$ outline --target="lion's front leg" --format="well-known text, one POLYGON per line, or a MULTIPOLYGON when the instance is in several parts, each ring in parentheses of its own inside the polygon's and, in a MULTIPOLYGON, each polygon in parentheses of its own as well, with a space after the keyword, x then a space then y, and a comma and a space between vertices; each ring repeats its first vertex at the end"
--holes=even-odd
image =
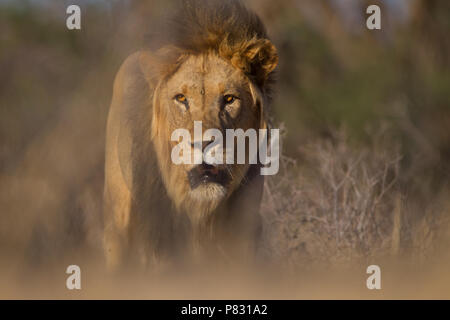
POLYGON ((107 186, 105 187, 104 206, 104 218, 105 222, 104 229, 103 245, 107 268, 111 271, 115 271, 124 266, 129 249, 129 225, 131 210, 131 198, 128 190, 123 190, 118 194, 117 190, 113 191, 107 186))
POLYGON ((262 218, 260 214, 260 205, 262 197, 264 184, 264 177, 259 174, 259 166, 254 166, 250 168, 246 178, 246 182, 237 190, 230 199, 227 212, 218 221, 217 230, 222 229, 222 232, 217 232, 221 237, 221 242, 225 252, 236 260, 245 263, 251 263, 256 256, 258 248, 260 244, 262 229, 262 218))
POLYGON ((119 269, 122 264, 123 266, 123 256, 126 249, 124 247, 124 241, 123 237, 114 227, 110 225, 105 227, 104 236, 104 252, 106 261, 107 269, 111 271, 115 271, 119 269))

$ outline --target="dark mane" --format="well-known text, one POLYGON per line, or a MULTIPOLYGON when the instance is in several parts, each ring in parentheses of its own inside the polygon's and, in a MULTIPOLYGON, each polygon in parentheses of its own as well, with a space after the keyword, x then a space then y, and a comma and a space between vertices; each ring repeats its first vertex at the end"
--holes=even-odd
POLYGON ((170 23, 168 30, 170 33, 168 39, 172 40, 174 45, 179 48, 194 53, 201 53, 210 50, 219 50, 219 46, 224 42, 231 47, 237 46, 249 41, 253 38, 267 38, 266 30, 258 16, 254 13, 248 10, 240 1, 234 0, 183 0, 181 8, 170 23))
MULTIPOLYGON (((212 52, 230 61, 241 69, 259 85, 262 90, 268 93, 272 82, 273 73, 268 74, 260 67, 269 61, 260 60, 263 55, 249 58, 245 56, 250 49, 262 46, 262 41, 268 40, 266 30, 260 18, 253 12, 249 10, 238 0, 180 0, 181 4, 174 15, 166 17, 163 24, 153 28, 158 32, 153 32, 149 35, 147 44, 153 50, 163 48, 161 64, 166 66, 166 70, 170 70, 180 62, 183 55, 194 55, 212 52), (257 81, 264 78, 263 82, 257 81)), ((276 53, 265 56, 276 56, 276 53)))

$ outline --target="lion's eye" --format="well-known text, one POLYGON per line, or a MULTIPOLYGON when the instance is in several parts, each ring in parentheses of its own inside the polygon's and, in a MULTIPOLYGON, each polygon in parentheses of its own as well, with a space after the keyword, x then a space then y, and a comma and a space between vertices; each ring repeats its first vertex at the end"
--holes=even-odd
POLYGON ((238 98, 232 95, 226 95, 223 97, 225 104, 230 104, 234 102, 234 101, 238 98))
POLYGON ((186 104, 187 102, 187 98, 182 94, 178 94, 173 98, 177 101, 181 103, 186 104))

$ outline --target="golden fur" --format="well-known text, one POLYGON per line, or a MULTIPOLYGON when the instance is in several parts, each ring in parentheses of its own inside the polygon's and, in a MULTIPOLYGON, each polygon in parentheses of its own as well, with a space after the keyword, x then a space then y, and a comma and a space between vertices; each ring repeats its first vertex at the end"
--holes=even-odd
POLYGON ((170 157, 172 147, 177 143, 170 141, 171 133, 178 128, 188 129, 193 137, 193 121, 203 121, 203 131, 209 128, 257 129, 266 127, 266 106, 274 69, 277 63, 276 49, 268 39, 260 20, 236 1, 184 1, 182 8, 169 27, 164 28, 168 33, 160 38, 165 41, 152 40, 160 47, 142 50, 128 57, 116 76, 107 127, 104 206, 105 226, 105 253, 109 267, 114 268, 133 258, 144 264, 161 261, 165 257, 184 257, 191 252, 207 252, 221 255, 246 257, 249 250, 253 250, 260 225, 258 210, 263 184, 258 165, 239 164, 220 166, 232 178, 228 184, 205 183, 196 188, 191 187, 187 174, 196 165, 174 165, 170 157), (221 104, 221 98, 229 92, 240 98, 228 105, 221 104), (189 105, 179 104, 173 97, 181 93, 189 100, 189 105))

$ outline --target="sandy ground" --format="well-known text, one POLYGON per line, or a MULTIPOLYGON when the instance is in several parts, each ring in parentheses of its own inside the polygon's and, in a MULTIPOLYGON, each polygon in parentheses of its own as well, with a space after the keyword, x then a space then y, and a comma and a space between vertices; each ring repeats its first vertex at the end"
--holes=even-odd
POLYGON ((102 263, 81 263, 81 290, 67 290, 66 285, 66 264, 61 263, 48 268, 21 268, 17 265, 7 264, 3 261, 0 276, 0 299, 7 299, 450 299, 450 271, 448 261, 424 265, 392 261, 380 263, 381 273, 381 290, 369 290, 366 285, 367 278, 371 275, 366 274, 366 268, 363 264, 351 267, 334 267, 299 270, 282 269, 278 267, 241 267, 219 266, 186 268, 161 272, 132 272, 114 275, 106 273, 102 263))

